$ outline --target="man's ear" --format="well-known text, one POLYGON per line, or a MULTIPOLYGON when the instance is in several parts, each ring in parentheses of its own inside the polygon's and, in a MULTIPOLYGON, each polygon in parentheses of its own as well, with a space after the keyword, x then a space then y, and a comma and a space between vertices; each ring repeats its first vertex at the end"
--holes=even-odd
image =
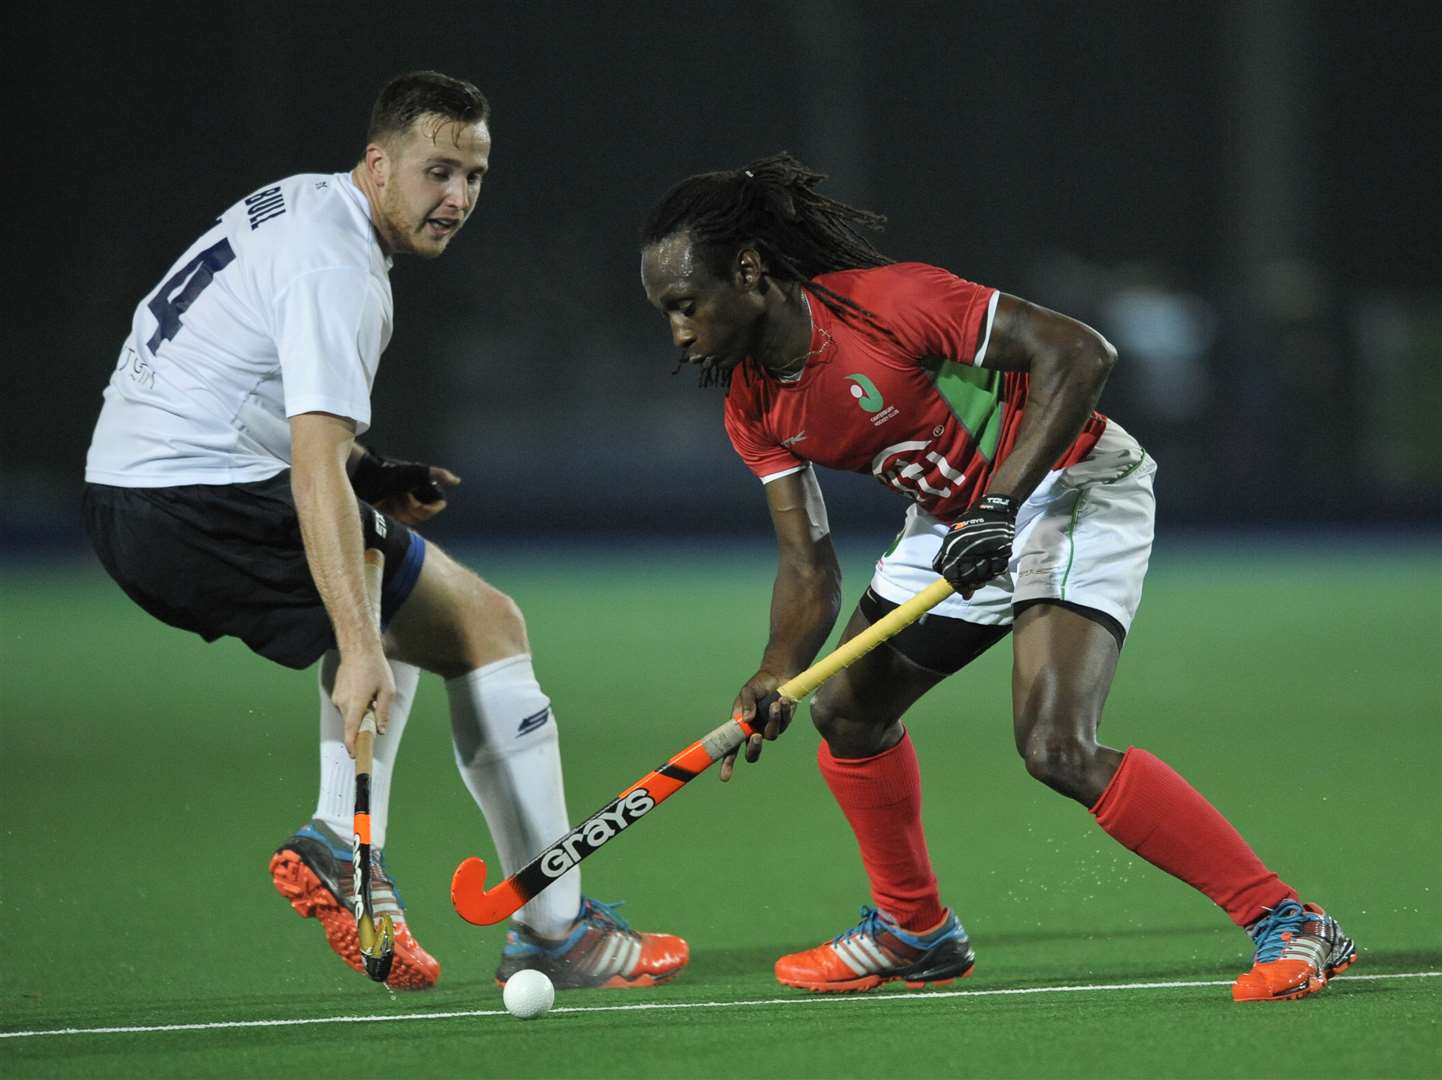
POLYGON ((374 142, 367 145, 363 161, 366 173, 377 190, 383 190, 388 181, 391 165, 391 158, 386 148, 379 143, 374 142))
POLYGON ((768 288, 766 267, 759 252, 753 247, 744 247, 737 254, 733 278, 736 285, 747 290, 757 290, 764 293, 768 288))

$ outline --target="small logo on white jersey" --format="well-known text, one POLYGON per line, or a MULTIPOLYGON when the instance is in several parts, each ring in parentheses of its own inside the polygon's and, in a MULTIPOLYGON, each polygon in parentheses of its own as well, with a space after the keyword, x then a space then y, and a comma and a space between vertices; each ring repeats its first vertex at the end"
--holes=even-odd
POLYGON ((138 385, 146 389, 153 389, 155 381, 154 369, 148 361, 142 358, 134 348, 130 346, 126 347, 119 366, 126 370, 128 377, 138 385))

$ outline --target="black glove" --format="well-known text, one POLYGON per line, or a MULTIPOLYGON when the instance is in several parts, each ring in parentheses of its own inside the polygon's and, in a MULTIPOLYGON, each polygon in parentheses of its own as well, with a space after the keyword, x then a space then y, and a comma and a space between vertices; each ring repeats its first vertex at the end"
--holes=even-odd
POLYGON ((1019 505, 1015 499, 1002 495, 985 495, 971 507, 962 518, 951 526, 933 563, 933 568, 958 590, 974 590, 1004 573, 1010 561, 1015 534, 1015 521, 1019 505))
POLYGON ((442 500, 444 495, 439 486, 430 479, 430 466, 413 462, 388 459, 367 448, 351 476, 352 487, 357 497, 371 504, 409 491, 421 503, 434 503, 442 500))

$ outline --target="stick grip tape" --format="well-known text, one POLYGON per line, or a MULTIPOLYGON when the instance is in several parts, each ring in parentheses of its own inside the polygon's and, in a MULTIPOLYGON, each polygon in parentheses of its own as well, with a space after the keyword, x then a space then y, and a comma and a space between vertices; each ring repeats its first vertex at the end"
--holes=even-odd
POLYGON ((939 579, 806 670, 779 686, 776 692, 789 700, 798 701, 810 694, 827 679, 848 666, 914 622, 938 603, 955 592, 953 588, 945 579, 939 579))

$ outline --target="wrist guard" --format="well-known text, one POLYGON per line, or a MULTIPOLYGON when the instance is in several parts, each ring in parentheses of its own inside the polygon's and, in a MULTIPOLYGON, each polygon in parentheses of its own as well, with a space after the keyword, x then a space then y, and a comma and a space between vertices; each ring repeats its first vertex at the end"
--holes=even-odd
POLYGON ((420 502, 429 503, 440 501, 444 496, 440 489, 430 478, 430 466, 419 463, 389 459, 367 448, 350 477, 353 490, 358 498, 371 504, 398 495, 410 493, 420 502))

